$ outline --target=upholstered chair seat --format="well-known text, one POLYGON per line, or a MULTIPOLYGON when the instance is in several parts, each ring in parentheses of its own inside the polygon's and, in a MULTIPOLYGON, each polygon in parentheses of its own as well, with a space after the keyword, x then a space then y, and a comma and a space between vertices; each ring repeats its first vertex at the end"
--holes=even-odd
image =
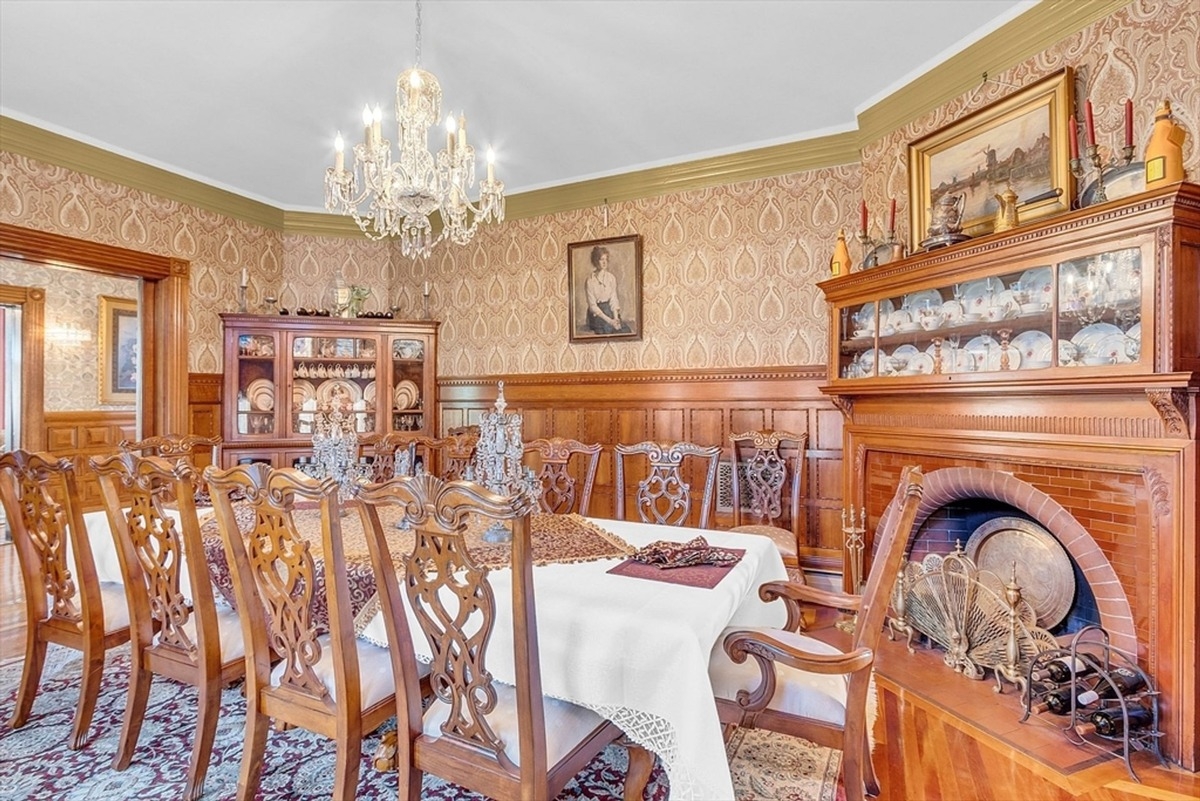
MULTIPOLYGON (((129 612, 124 585, 118 582, 101 581, 98 584, 103 605, 103 632, 107 635, 128 627, 130 623, 129 612)), ((77 593, 72 599, 72 603, 78 608, 81 604, 81 596, 77 593)))
POLYGON ((750 524, 737 527, 731 530, 740 533, 764 536, 770 538, 777 548, 786 565, 795 566, 798 556, 797 543, 795 534, 791 531, 775 526, 750 524))
MULTIPOLYGON (((366 710, 393 695, 395 691, 395 682, 389 650, 358 639, 355 643, 357 649, 362 710, 366 710)), ((333 701, 337 702, 337 690, 334 678, 335 661, 333 648, 328 635, 316 638, 321 650, 321 658, 312 668, 315 675, 327 689, 333 701)), ((281 661, 271 672, 271 682, 272 686, 279 686, 287 664, 281 661)), ((424 666, 423 676, 428 673, 428 666, 424 666)))

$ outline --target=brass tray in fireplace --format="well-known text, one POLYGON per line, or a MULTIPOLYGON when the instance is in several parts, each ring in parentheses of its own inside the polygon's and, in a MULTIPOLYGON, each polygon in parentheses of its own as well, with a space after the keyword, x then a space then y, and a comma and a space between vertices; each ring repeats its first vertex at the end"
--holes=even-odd
POLYGON ((1022 596, 1036 612, 1039 626, 1049 629, 1058 624, 1071 608, 1075 594, 1075 580, 1070 557, 1055 537, 1035 522, 1015 517, 996 517, 979 526, 968 539, 965 550, 967 555, 979 569, 994 573, 1006 583, 1012 576, 1015 561, 1016 581, 1021 588, 1022 596))

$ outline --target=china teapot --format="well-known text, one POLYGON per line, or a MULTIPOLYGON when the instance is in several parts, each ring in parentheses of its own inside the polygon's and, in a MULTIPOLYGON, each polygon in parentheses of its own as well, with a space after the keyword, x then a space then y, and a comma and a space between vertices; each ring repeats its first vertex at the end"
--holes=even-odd
POLYGON ((931 210, 931 223, 929 231, 931 236, 937 236, 961 232, 961 225, 965 202, 965 195, 947 193, 938 199, 931 210))
POLYGON ((1000 232, 1012 229, 1019 225, 1018 214, 1018 196, 1010 185, 1004 193, 993 195, 999 204, 994 225, 993 232, 1000 232))

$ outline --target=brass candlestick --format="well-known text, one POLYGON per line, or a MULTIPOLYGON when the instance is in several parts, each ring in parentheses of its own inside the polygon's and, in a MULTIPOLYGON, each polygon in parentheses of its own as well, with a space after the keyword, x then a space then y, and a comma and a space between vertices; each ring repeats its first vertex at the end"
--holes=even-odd
POLYGON ((1093 204, 1105 202, 1107 198, 1104 183, 1104 174, 1106 170, 1128 165, 1132 160, 1134 149, 1133 145, 1126 145, 1122 147, 1122 155, 1120 161, 1115 157, 1111 157, 1105 162, 1101 157, 1098 146, 1093 144, 1086 147, 1086 155, 1090 166, 1086 165, 1081 157, 1070 159, 1070 169, 1080 185, 1084 185, 1082 180, 1094 169, 1096 173, 1095 186, 1093 194, 1093 204))
MULTIPOLYGON (((866 508, 858 510, 856 526, 856 510, 852 503, 849 510, 843 510, 842 517, 844 540, 844 563, 848 578, 849 592, 856 595, 861 593, 863 585, 863 571, 866 523, 866 508)), ((836 623, 837 627, 848 633, 853 633, 857 618, 852 614, 836 623)))

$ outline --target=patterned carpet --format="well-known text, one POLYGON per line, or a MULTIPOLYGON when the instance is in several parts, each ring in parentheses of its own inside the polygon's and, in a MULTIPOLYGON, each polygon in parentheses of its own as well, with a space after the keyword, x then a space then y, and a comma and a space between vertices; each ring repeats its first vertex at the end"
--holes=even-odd
MULTIPOLYGON (((59 799, 63 801, 137 799, 141 801, 177 799, 182 790, 194 729, 195 690, 161 678, 155 678, 134 764, 121 773, 109 768, 118 743, 128 670, 128 647, 118 649, 109 656, 89 742, 84 749, 72 753, 65 746, 78 693, 79 653, 51 645, 46 668, 30 721, 18 731, 0 727, 0 801, 59 799)), ((738 731, 728 746, 738 800, 835 801, 842 796, 837 781, 840 754, 797 739, 767 733, 738 731)), ((335 751, 333 741, 296 729, 270 733, 259 798, 263 801, 301 801, 330 798, 335 751)), ((231 799, 235 795, 244 726, 244 701, 236 688, 225 691, 216 743, 207 779, 205 799, 231 799)), ((626 769, 626 750, 613 746, 600 755, 565 788, 559 799, 620 800, 626 769)), ((370 801, 396 798, 395 774, 379 774, 368 762, 379 738, 378 731, 365 741, 358 797, 370 801)), ((423 798, 432 801, 483 801, 483 797, 426 775, 423 798)), ((21 672, 19 662, 0 668, 0 720, 9 721, 21 672)), ((668 780, 660 765, 656 765, 645 796, 650 801, 669 799, 668 780)))

